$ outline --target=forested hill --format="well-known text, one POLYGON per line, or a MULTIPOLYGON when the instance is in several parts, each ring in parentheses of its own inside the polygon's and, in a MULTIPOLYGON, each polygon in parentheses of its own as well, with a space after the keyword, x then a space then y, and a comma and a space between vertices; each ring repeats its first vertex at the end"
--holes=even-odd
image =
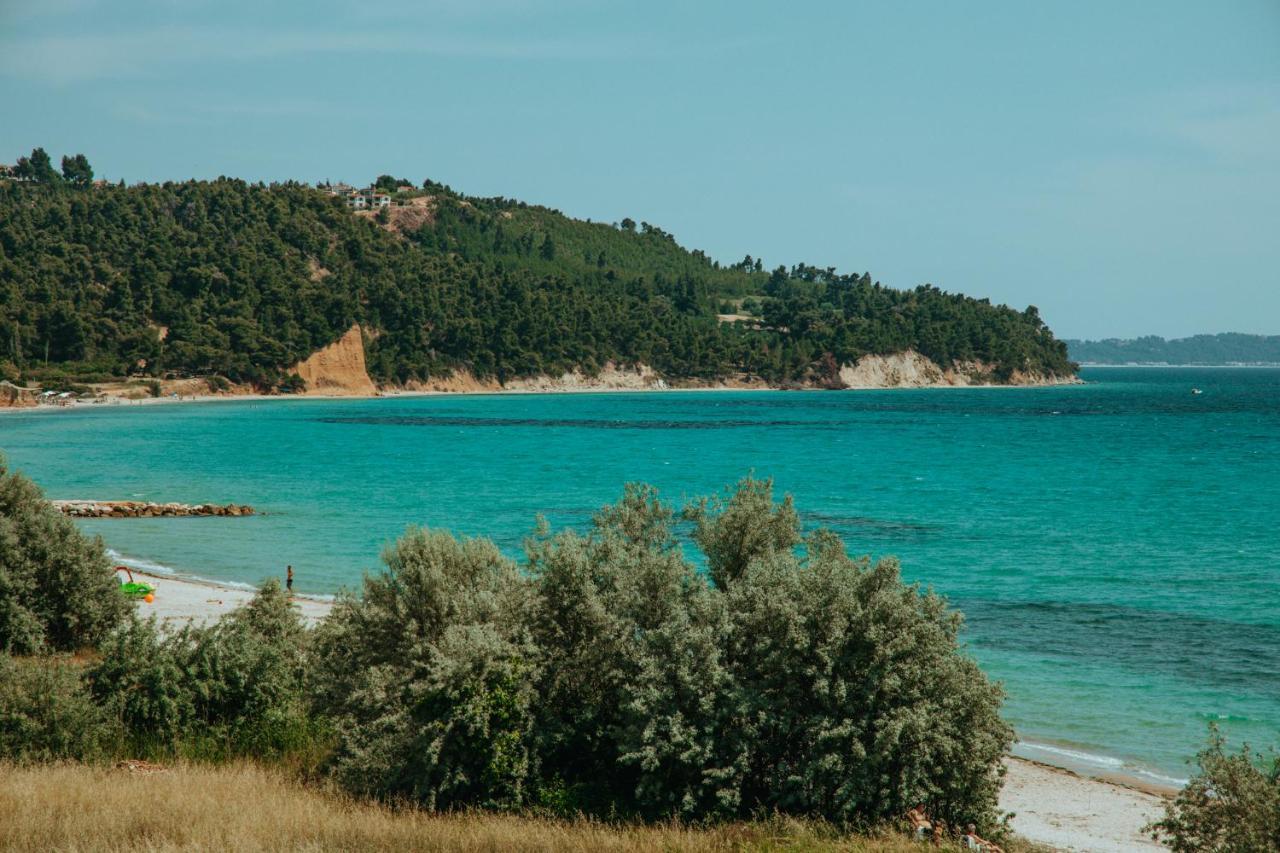
POLYGON ((1109 339, 1097 341, 1066 341, 1072 357, 1077 361, 1098 364, 1166 364, 1193 365, 1280 364, 1280 336, 1269 336, 1234 333, 1222 333, 1167 340, 1156 336, 1147 336, 1135 339, 1109 339))
MULTIPOLYGON (((0 180, 0 373, 18 381, 93 380, 124 376, 218 375, 262 388, 289 387, 289 368, 357 323, 365 330, 369 371, 379 383, 395 384, 447 375, 457 368, 500 381, 579 368, 592 374, 606 363, 646 364, 673 381, 708 381, 749 375, 780 385, 829 385, 839 367, 867 354, 916 350, 944 368, 958 362, 985 362, 997 381, 1019 373, 1065 376, 1075 372, 1064 345, 1044 326, 1033 307, 1023 312, 927 287, 893 290, 862 276, 802 265, 768 271, 756 259, 725 267, 655 227, 624 220, 618 226, 570 219, 556 211, 503 199, 468 198, 434 183, 394 193, 397 206, 377 214, 351 211, 342 198, 303 184, 260 185, 231 179, 129 186, 94 184, 87 160, 69 174, 0 180)), ((402 183, 384 175, 382 185, 391 190, 402 183)))

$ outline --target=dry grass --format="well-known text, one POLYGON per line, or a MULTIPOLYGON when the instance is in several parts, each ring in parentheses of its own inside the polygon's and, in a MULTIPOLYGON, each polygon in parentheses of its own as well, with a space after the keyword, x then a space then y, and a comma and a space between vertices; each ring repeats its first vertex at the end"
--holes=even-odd
POLYGON ((929 849, 900 838, 833 838, 819 828, 784 821, 732 825, 706 830, 670 825, 651 827, 616 826, 587 821, 567 822, 484 814, 438 816, 414 810, 397 811, 298 785, 279 773, 246 764, 220 767, 185 766, 154 774, 82 766, 0 767, 0 850, 123 851, 233 850, 486 851, 750 851, 846 851, 850 853, 920 853, 929 849))

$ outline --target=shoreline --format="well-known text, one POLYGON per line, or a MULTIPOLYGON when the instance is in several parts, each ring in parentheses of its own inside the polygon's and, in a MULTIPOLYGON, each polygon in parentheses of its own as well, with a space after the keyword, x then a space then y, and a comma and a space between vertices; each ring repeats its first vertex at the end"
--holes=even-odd
MULTIPOLYGON (((1006 780, 1000 796, 1000 810, 1016 813, 1010 824, 1017 833, 1032 841, 1070 849, 1124 851, 1151 851, 1165 849, 1142 834, 1141 827, 1160 816, 1165 799, 1177 792, 1175 788, 1119 773, 1094 774, 1012 754, 1005 757, 1006 780)), ((198 578, 132 568, 132 573, 157 587, 154 604, 137 603, 140 615, 154 616, 163 624, 207 624, 252 599, 254 589, 198 578)), ((307 624, 313 626, 333 609, 334 599, 313 594, 297 593, 292 596, 292 603, 307 624)))
MULTIPOLYGON (((156 589, 154 603, 137 602, 137 612, 143 617, 154 616, 163 624, 183 623, 199 625, 219 619, 232 610, 249 602, 257 591, 249 585, 240 586, 174 574, 166 574, 128 566, 133 576, 144 579, 156 589)), ((307 626, 313 626, 330 612, 334 604, 333 598, 313 594, 293 593, 289 597, 307 626)))
POLYGON ((1041 389, 1083 386, 1087 382, 1076 376, 1062 380, 1021 384, 1001 383, 961 385, 942 383, 926 385, 862 386, 833 389, 814 387, 789 388, 757 385, 671 386, 662 387, 570 386, 551 388, 514 388, 471 390, 399 389, 381 390, 375 394, 202 394, 137 398, 111 397, 94 401, 77 400, 66 404, 40 404, 28 406, 0 406, 0 413, 60 412, 139 407, 242 402, 333 401, 449 397, 576 395, 599 394, 729 393, 733 392, 828 393, 899 391, 1041 389))
POLYGON ((999 808, 1014 815, 1009 824, 1014 831, 1027 840, 1057 849, 1122 853, 1147 853, 1168 849, 1142 830, 1144 826, 1162 816, 1167 795, 1160 795, 1117 781, 1080 775, 1070 770, 1010 755, 1005 760, 1006 775, 999 799, 999 808))

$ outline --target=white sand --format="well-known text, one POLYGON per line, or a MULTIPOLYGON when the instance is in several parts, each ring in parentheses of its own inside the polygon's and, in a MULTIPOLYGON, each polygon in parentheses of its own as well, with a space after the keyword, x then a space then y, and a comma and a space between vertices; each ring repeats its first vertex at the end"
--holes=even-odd
MULTIPOLYGON (((1011 820, 1014 830, 1027 839, 1062 850, 1115 853, 1119 851, 1145 853, 1165 849, 1142 832, 1142 827, 1162 813, 1163 799, 1155 794, 1097 779, 1085 778, 1072 772, 1010 756, 1006 761, 1008 772, 1000 799, 1000 809, 1017 815, 1011 820)), ((157 587, 154 604, 138 603, 139 614, 154 614, 167 623, 207 623, 250 601, 253 591, 133 570, 134 575, 157 587)), ((308 624, 315 624, 332 609, 331 601, 298 595, 294 597, 294 606, 308 624)))
MULTIPOLYGON (((215 620, 237 607, 248 603, 254 594, 252 590, 226 587, 204 582, 142 572, 135 569, 132 575, 156 587, 155 600, 150 604, 139 600, 137 606, 141 616, 157 615, 163 623, 203 623, 215 620)), ((293 597, 293 604, 307 624, 315 624, 330 611, 332 604, 328 600, 298 595, 293 597)))
POLYGON ((1008 773, 1000 797, 1000 810, 1016 813, 1010 825, 1024 838, 1062 850, 1104 853, 1145 853, 1168 849, 1152 840, 1141 828, 1163 814, 1164 800, 1156 794, 1096 779, 1085 778, 1069 771, 1017 758, 1007 758, 1008 773))

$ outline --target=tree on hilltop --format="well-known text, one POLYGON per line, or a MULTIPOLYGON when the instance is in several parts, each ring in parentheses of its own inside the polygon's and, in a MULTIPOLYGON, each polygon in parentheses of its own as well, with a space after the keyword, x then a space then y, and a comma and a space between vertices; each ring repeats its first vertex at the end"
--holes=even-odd
POLYGON ((15 165, 13 172, 16 177, 40 183, 55 183, 58 179, 58 175, 52 165, 50 156, 43 148, 38 147, 32 150, 30 157, 20 157, 15 165))
POLYGON ((86 156, 82 154, 77 154, 73 156, 64 156, 61 162, 63 179, 69 183, 78 186, 88 186, 93 182, 94 173, 86 156))

